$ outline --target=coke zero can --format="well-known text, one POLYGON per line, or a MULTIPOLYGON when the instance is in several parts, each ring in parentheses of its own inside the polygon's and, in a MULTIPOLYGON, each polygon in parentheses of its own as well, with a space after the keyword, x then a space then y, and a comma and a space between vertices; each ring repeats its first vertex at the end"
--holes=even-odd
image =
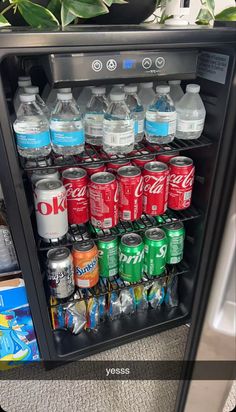
POLYGON ((87 191, 88 179, 87 172, 81 168, 76 167, 64 170, 62 174, 63 183, 66 189, 67 193, 68 214, 68 218, 69 224, 81 224, 86 223, 89 219, 89 206, 88 195, 87 191))
POLYGON ((53 241, 63 237, 67 233, 68 229, 67 202, 66 193, 66 189, 63 185, 61 181, 48 179, 44 179, 37 182, 34 193, 34 199, 35 205, 38 234, 47 242, 53 241))
POLYGON ((117 177, 119 188, 119 218, 124 221, 132 221, 136 220, 140 218, 142 214, 143 188, 143 178, 141 174, 141 170, 136 166, 125 166, 118 169, 117 173, 117 177))
POLYGON ((116 226, 118 223, 118 184, 114 175, 105 171, 100 173, 96 173, 91 176, 91 180, 89 184, 89 198, 90 206, 91 222, 95 227, 103 229, 107 229, 116 226))
POLYGON ((55 180, 60 179, 60 175, 58 170, 54 168, 49 168, 51 169, 40 169, 33 172, 31 176, 31 181, 34 186, 37 182, 38 181, 44 179, 51 179, 55 180))
POLYGON ((164 163, 154 161, 146 164, 143 171, 144 185, 143 210, 146 214, 151 215, 160 215, 166 212, 167 206, 168 193, 169 179, 169 173, 168 166, 164 163))
POLYGON ((100 172, 104 172, 106 171, 106 167, 104 163, 102 162, 98 163, 93 163, 84 165, 83 167, 87 172, 88 176, 90 176, 96 173, 100 172))
POLYGON ((168 200, 168 207, 174 210, 180 210, 185 209, 189 207, 191 203, 192 189, 194 180, 194 176, 195 168, 193 164, 193 160, 187 157, 177 156, 170 160, 169 164, 170 176, 170 180, 168 200))

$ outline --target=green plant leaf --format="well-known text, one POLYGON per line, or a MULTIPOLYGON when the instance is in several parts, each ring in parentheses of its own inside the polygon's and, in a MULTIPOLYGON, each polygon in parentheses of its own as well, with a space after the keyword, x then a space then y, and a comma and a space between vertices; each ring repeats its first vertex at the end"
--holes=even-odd
POLYGON ((60 17, 61 11, 61 1, 59 0, 50 0, 47 6, 47 9, 52 12, 57 19, 61 18, 60 17))
POLYGON ((124 4, 128 3, 128 0, 127 1, 125 0, 113 0, 113 4, 124 4))
POLYGON ((230 7, 225 9, 215 16, 215 20, 228 21, 236 21, 236 7, 230 7))
POLYGON ((103 0, 103 1, 109 8, 112 4, 113 3, 115 2, 112 0, 103 0))
POLYGON ((10 26, 10 24, 6 18, 2 15, 0 15, 0 27, 10 26))
POLYGON ((215 5, 215 0, 206 0, 206 1, 205 3, 210 12, 214 15, 215 5))
POLYGON ((75 14, 71 13, 66 2, 62 1, 61 6, 61 22, 63 27, 70 24, 76 18, 75 14))
POLYGON ((208 25, 213 18, 212 15, 209 10, 205 8, 201 8, 199 12, 196 20, 196 24, 203 25, 208 25))
POLYGON ((27 23, 31 26, 37 28, 42 28, 51 27, 59 25, 58 21, 56 18, 50 11, 43 7, 28 0, 21 0, 17 2, 18 8, 21 14, 27 23))
POLYGON ((77 17, 84 18, 91 18, 99 15, 108 13, 109 11, 105 4, 100 0, 62 0, 63 3, 66 8, 73 14, 77 17))

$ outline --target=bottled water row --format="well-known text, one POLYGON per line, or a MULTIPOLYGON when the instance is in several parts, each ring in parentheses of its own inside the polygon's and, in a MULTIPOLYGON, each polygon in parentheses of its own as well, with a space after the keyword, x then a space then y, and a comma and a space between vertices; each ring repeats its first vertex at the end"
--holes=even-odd
POLYGON ((194 139, 199 138, 203 130, 206 112, 199 93, 201 86, 194 84, 187 85, 185 95, 179 81, 171 81, 167 84, 157 85, 155 94, 152 82, 142 83, 138 92, 138 86, 134 84, 126 85, 120 84, 114 86, 108 94, 105 87, 84 87, 76 103, 70 87, 52 91, 46 104, 39 94, 39 87, 31 85, 31 78, 20 78, 18 83, 19 87, 15 97, 14 102, 17 118, 13 125, 16 136, 18 152, 24 158, 38 158, 48 156, 52 149, 58 155, 76 155, 83 151, 85 142, 97 146, 101 146, 109 154, 129 153, 133 150, 134 144, 140 142, 145 136, 147 141, 151 143, 162 144, 170 143, 176 137, 182 139, 194 139))

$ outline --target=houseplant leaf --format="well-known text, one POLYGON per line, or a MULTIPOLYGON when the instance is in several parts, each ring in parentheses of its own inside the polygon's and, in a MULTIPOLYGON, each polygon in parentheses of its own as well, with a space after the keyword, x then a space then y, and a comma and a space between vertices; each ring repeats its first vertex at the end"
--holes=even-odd
POLYGON ((63 27, 70 24, 76 17, 73 13, 71 13, 66 2, 62 1, 61 6, 61 22, 63 27))
POLYGON ((61 18, 60 17, 61 11, 61 0, 50 0, 47 6, 47 9, 52 12, 57 19, 61 18))
POLYGON ((6 18, 2 15, 0 15, 0 27, 10 26, 10 24, 6 18))
POLYGON ((109 11, 105 4, 100 0, 62 0, 63 4, 64 2, 64 7, 65 7, 73 14, 77 17, 84 18, 89 18, 97 16, 103 14, 108 13, 109 11))
POLYGON ((113 0, 112 4, 124 4, 128 2, 128 0, 127 1, 125 0, 113 0))
POLYGON ((21 0, 17 2, 18 8, 21 14, 27 23, 31 26, 36 28, 40 28, 51 27, 59 25, 58 21, 56 18, 50 11, 43 7, 28 0, 21 0))
POLYGON ((109 8, 112 4, 113 3, 115 2, 112 0, 103 0, 103 1, 109 8))
POLYGON ((215 4, 215 0, 206 0, 205 4, 211 13, 213 17, 214 16, 215 4))
POLYGON ((213 18, 213 17, 209 10, 205 8, 201 8, 199 12, 196 20, 196 24, 203 25, 208 25, 213 18))
POLYGON ((215 20, 228 21, 236 21, 236 7, 231 7, 224 9, 224 10, 215 16, 215 20))

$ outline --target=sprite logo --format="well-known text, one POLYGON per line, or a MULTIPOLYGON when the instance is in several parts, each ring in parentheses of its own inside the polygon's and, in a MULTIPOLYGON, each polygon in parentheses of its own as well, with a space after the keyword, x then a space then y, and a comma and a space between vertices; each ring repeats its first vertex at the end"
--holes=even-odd
POLYGON ((119 258, 120 262, 123 262, 129 264, 130 262, 133 266, 134 265, 138 263, 141 263, 143 259, 144 255, 144 250, 140 251, 142 252, 137 252, 137 254, 132 256, 128 256, 122 252, 120 252, 120 254, 119 258))
POLYGON ((164 245, 160 247, 159 251, 160 252, 156 254, 156 257, 161 257, 165 258, 167 251, 167 245, 164 245))

